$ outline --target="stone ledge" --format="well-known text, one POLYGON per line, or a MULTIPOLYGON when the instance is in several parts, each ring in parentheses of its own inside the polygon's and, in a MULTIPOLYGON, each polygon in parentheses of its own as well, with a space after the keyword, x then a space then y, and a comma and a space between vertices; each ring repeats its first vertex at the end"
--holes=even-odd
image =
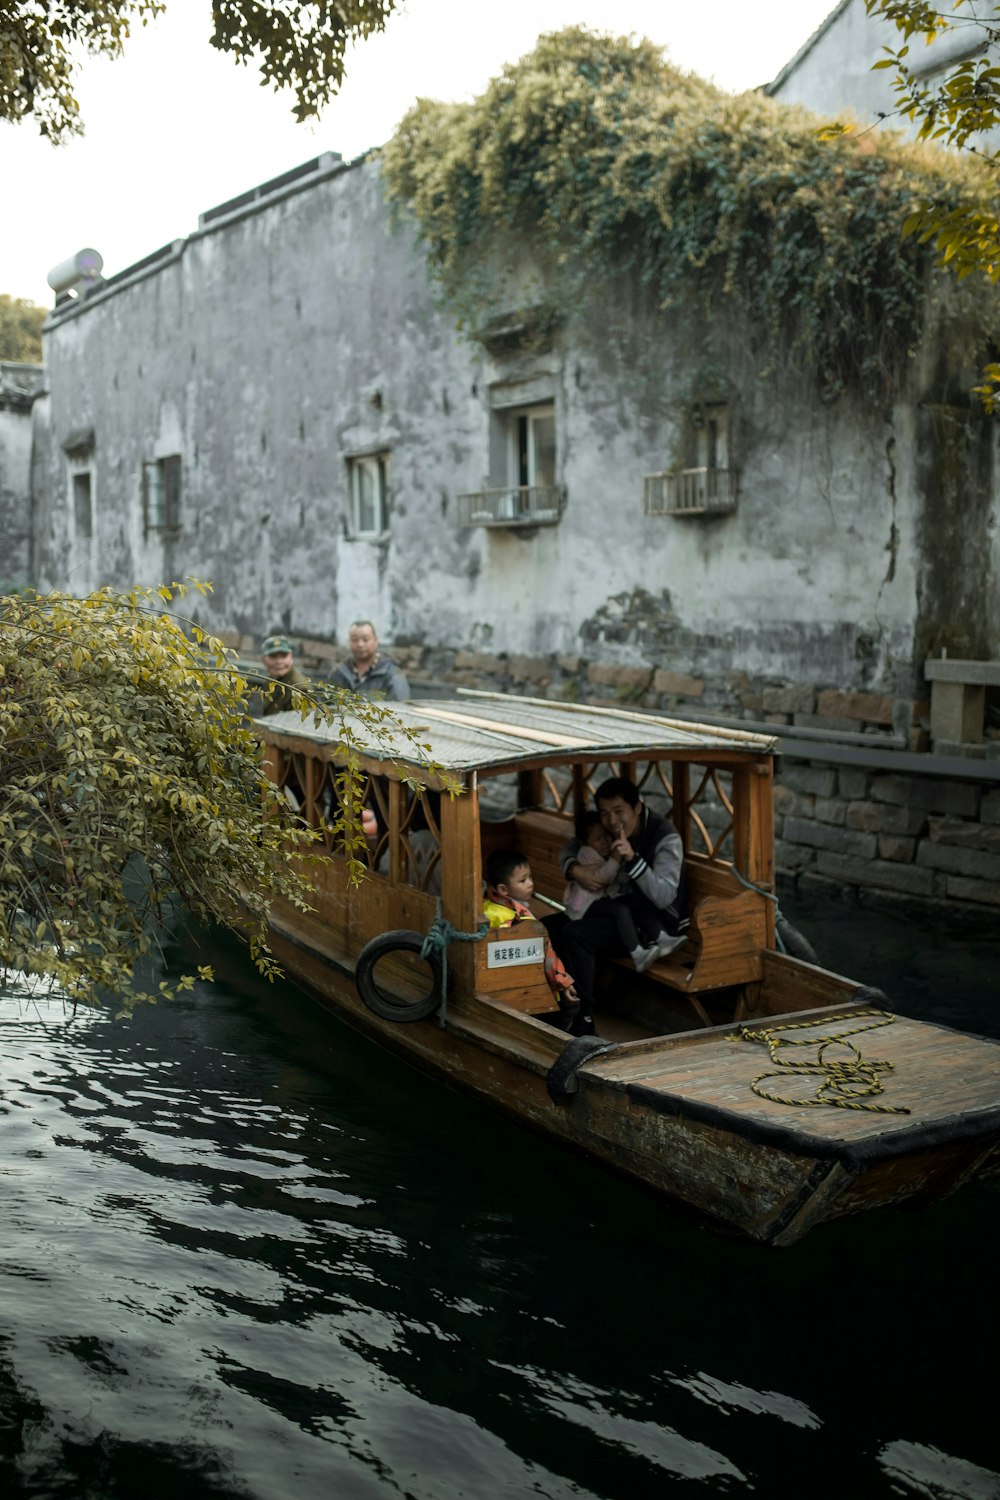
POLYGON ((786 817, 784 824, 784 837, 787 842, 799 843, 819 849, 827 850, 862 860, 875 858, 877 844, 875 834, 853 831, 827 824, 816 823, 793 817, 786 817))
POLYGON ((879 888, 915 896, 933 896, 935 889, 935 876, 932 870, 916 866, 878 860, 858 860, 831 852, 822 852, 817 856, 816 871, 831 879, 870 891, 879 888))
POLYGON ((927 680, 973 685, 1000 686, 1000 661, 980 660, 966 660, 954 658, 931 658, 924 661, 924 675, 927 680))
POLYGON ((976 818, 979 809, 980 789, 976 785, 950 781, 919 780, 889 773, 885 775, 873 775, 869 793, 875 801, 923 808, 928 811, 976 818))
POLYGON ((914 836, 922 833, 927 822, 927 813, 922 809, 862 800, 848 803, 845 821, 847 828, 857 831, 907 836, 914 836))
POLYGON ((703 697, 705 686, 704 680, 658 668, 653 674, 652 687, 653 692, 692 697, 703 697))
POLYGON ((929 821, 929 837, 934 843, 980 850, 985 853, 1000 854, 1000 826, 946 817, 932 817, 929 821))
POLYGON ((837 782, 837 773, 831 769, 821 769, 811 766, 786 763, 782 765, 779 784, 786 785, 796 791, 822 797, 829 797, 835 795, 837 782))
POLYGON ((1000 882, 983 881, 957 876, 948 876, 945 884, 948 898, 993 907, 1000 907, 1000 882))
POLYGON ((952 874, 981 878, 985 880, 1000 881, 1000 854, 994 854, 978 850, 924 841, 917 851, 916 861, 918 865, 952 874))
POLYGON ((892 725, 895 700, 890 697, 869 693, 852 693, 834 690, 819 692, 817 703, 817 713, 827 719, 842 718, 853 721, 892 725))

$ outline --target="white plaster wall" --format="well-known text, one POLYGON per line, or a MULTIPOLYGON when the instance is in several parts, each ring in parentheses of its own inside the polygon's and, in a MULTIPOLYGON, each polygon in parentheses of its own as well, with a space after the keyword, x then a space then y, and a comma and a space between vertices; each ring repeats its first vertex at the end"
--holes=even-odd
POLYGON ((390 232, 374 162, 339 171, 278 202, 190 239, 155 274, 101 296, 57 323, 48 336, 52 422, 37 541, 42 582, 73 587, 60 510, 68 501, 61 442, 70 429, 94 426, 100 577, 119 584, 156 583, 190 574, 213 581, 216 593, 198 613, 212 627, 342 639, 350 619, 372 616, 383 638, 530 655, 581 650, 613 662, 654 664, 707 675, 735 671, 853 686, 887 686, 912 667, 923 506, 909 406, 883 416, 848 401, 823 405, 801 381, 759 378, 727 308, 703 335, 738 396, 741 497, 735 514, 706 520, 643 516, 642 476, 668 467, 701 355, 676 322, 612 288, 595 287, 593 306, 577 308, 547 351, 493 355, 459 336, 430 290, 423 261, 407 231, 390 232), (556 409, 558 476, 569 497, 562 522, 529 534, 456 526, 456 496, 482 487, 489 470, 490 390, 498 381, 549 376, 556 409), (348 532, 348 453, 378 445, 391 453, 392 524, 385 540, 352 540, 348 532), (177 535, 142 534, 141 465, 173 451, 184 458, 183 526, 177 535))

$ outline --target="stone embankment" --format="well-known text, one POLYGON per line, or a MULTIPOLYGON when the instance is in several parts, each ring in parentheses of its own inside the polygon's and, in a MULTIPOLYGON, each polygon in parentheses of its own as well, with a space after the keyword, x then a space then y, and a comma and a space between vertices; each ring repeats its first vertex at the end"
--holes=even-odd
POLYGON ((775 792, 778 871, 797 877, 816 877, 834 884, 931 903, 1000 909, 1000 783, 946 780, 930 774, 896 774, 855 766, 847 767, 785 760, 775 792))

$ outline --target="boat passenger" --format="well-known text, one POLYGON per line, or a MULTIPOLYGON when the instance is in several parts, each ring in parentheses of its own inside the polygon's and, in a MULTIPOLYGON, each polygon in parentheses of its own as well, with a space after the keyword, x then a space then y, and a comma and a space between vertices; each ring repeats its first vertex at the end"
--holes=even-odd
MULTIPOLYGON (((604 826, 599 812, 592 810, 583 814, 579 830, 581 837, 576 864, 585 865, 599 884, 598 889, 590 889, 574 879, 568 882, 562 899, 568 915, 574 922, 583 917, 603 895, 610 895, 621 870, 622 858, 620 853, 612 852, 612 835, 604 826)), ((677 941, 669 941, 659 914, 653 907, 643 918, 649 941, 642 940, 629 900, 610 900, 605 908, 615 922, 624 948, 639 973, 644 972, 652 962, 677 946, 677 941)))
MULTIPOLYGON (((489 854, 485 863, 486 893, 483 910, 491 928, 506 927, 525 920, 535 920, 527 904, 535 890, 529 862, 520 850, 502 849, 489 854)), ((544 933, 544 970, 546 979, 558 1004, 560 1015, 557 1024, 562 1030, 570 1030, 580 1008, 578 995, 573 981, 553 947, 549 935, 544 933)))
POLYGON ((592 889, 575 880, 568 881, 563 894, 563 904, 570 919, 578 920, 615 879, 620 868, 619 863, 611 854, 611 836, 604 827, 599 812, 592 810, 584 812, 577 825, 577 840, 579 845, 577 862, 589 866, 598 885, 592 889))
POLYGON ((657 950, 648 961, 667 955, 687 940, 683 890, 683 845, 674 826, 645 806, 635 785, 623 778, 609 778, 599 786, 594 798, 601 820, 611 837, 611 851, 621 863, 617 877, 605 896, 591 866, 580 860, 581 842, 574 838, 559 853, 564 875, 598 896, 580 919, 574 920, 564 912, 545 918, 545 925, 573 971, 580 996, 580 1011, 573 1029, 577 1035, 593 1035, 594 982, 597 956, 628 954, 627 940, 623 940, 614 904, 625 902, 638 929, 657 950))
POLYGON ((348 638, 351 660, 338 665, 331 678, 332 685, 337 688, 344 688, 368 698, 387 699, 409 699, 410 688, 406 677, 393 661, 379 652, 377 635, 371 620, 355 620, 349 627, 348 638))
POLYGON ((307 691, 312 687, 309 679, 295 667, 292 645, 285 635, 270 635, 261 644, 261 661, 273 685, 262 687, 261 697, 263 701, 261 716, 267 716, 290 710, 292 706, 292 689, 307 691))

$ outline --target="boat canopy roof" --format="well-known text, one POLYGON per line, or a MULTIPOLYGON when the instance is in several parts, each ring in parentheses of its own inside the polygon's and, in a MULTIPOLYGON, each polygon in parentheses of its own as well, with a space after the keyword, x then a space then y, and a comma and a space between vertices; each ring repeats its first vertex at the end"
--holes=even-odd
POLYGON ((417 699, 376 705, 386 711, 386 720, 376 736, 371 725, 348 713, 336 724, 316 725, 313 715, 287 711, 254 721, 263 738, 278 745, 306 741, 332 747, 348 742, 365 760, 417 764, 431 762, 443 772, 512 768, 527 762, 569 762, 590 757, 602 761, 647 751, 652 759, 675 756, 709 761, 714 755, 760 757, 777 753, 776 738, 605 707, 526 698, 461 689, 459 698, 443 700, 417 699))

